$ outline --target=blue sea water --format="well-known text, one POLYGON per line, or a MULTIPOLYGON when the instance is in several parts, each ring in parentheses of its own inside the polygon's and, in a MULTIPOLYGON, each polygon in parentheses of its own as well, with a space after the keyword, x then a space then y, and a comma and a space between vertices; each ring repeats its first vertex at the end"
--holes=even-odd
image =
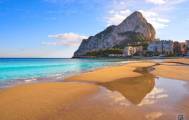
POLYGON ((13 84, 20 82, 35 80, 39 78, 57 77, 64 76, 72 75, 86 71, 92 70, 101 67, 117 64, 124 60, 118 59, 53 59, 27 58, 0 58, 0 87, 13 84))

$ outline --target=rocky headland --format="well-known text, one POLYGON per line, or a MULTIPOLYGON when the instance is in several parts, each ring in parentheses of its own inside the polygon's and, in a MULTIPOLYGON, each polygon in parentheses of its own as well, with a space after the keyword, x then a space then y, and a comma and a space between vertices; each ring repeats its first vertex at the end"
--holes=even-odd
POLYGON ((136 11, 129 16, 122 22, 120 24, 116 26, 114 25, 110 26, 103 31, 99 33, 94 36, 91 36, 87 39, 82 40, 82 42, 77 51, 75 52, 73 57, 80 57, 85 56, 88 54, 86 53, 97 51, 109 49, 114 48, 123 48, 129 44, 135 43, 138 42, 146 42, 154 40, 156 32, 153 26, 149 23, 147 21, 144 17, 141 12, 136 11))

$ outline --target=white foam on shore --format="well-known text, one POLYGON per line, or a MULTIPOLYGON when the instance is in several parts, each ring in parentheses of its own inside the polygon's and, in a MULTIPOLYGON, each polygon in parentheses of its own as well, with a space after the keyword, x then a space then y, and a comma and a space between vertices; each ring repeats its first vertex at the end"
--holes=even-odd
POLYGON ((127 61, 120 61, 122 62, 117 62, 123 64, 128 63, 128 61, 127 61))
POLYGON ((32 79, 28 79, 24 80, 26 82, 30 82, 38 80, 35 78, 30 78, 32 79))
POLYGON ((65 77, 63 75, 61 76, 56 77, 56 79, 61 79, 65 77))

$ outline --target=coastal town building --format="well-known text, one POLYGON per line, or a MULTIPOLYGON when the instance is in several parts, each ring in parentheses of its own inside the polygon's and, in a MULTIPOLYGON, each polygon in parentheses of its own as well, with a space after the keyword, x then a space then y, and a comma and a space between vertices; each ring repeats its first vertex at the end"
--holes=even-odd
POLYGON ((174 44, 174 55, 178 56, 182 56, 180 55, 184 56, 188 54, 189 50, 188 47, 189 49, 189 41, 186 40, 185 42, 181 42, 175 41, 174 44))
POLYGON ((181 42, 169 40, 161 40, 157 39, 153 41, 148 43, 136 42, 131 43, 126 45, 125 47, 121 48, 114 48, 98 51, 94 51, 90 53, 86 54, 89 56, 98 56, 115 57, 124 57, 141 56, 145 56, 149 57, 154 56, 184 56, 189 55, 189 40, 184 41, 186 42, 181 42))
POLYGON ((158 55, 162 54, 167 55, 172 55, 174 52, 174 48, 173 50, 174 44, 172 40, 156 40, 150 43, 149 44, 147 50, 154 53, 154 55, 158 55))
POLYGON ((187 46, 186 42, 182 42, 180 43, 181 55, 183 55, 183 56, 187 54, 187 46))
POLYGON ((168 41, 165 40, 161 42, 163 42, 162 45, 163 43, 162 53, 166 55, 173 55, 174 54, 173 51, 173 41, 170 40, 168 41))
POLYGON ((184 41, 186 42, 187 48, 189 48, 189 40, 184 41))
POLYGON ((160 47, 162 46, 160 42, 161 41, 155 41, 150 43, 149 44, 147 50, 151 52, 157 53, 155 52, 161 52, 162 48, 160 47))
POLYGON ((139 56, 142 55, 143 51, 143 46, 128 46, 124 48, 123 52, 123 56, 128 57, 126 56, 131 56, 135 55, 139 56))
POLYGON ((181 47, 179 42, 177 41, 175 41, 173 47, 174 55, 179 56, 177 55, 181 55, 181 47))
POLYGON ((187 52, 187 56, 189 56, 189 40, 186 40, 187 52))

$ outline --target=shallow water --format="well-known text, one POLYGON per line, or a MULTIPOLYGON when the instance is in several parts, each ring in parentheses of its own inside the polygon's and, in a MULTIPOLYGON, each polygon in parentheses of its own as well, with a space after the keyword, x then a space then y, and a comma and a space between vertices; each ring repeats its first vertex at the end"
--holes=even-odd
POLYGON ((58 79, 63 79, 63 77, 80 73, 86 71, 92 70, 101 67, 117 64, 124 60, 122 59, 42 59, 22 58, 0 58, 0 87, 5 87, 3 86, 19 83, 26 82, 30 82, 39 80, 49 80, 49 78, 58 79), (46 78, 48 79, 43 79, 46 78))
MULTIPOLYGON (((126 59, 117 58, 112 59, 108 58, 94 59, 71 59, 41 58, 0 58, 0 87, 4 88, 4 87, 12 85, 32 82, 47 81, 51 80, 56 81, 62 80, 66 77, 73 75, 79 74, 79 73, 93 70, 102 67, 115 65, 128 63, 129 61, 126 59)), ((160 62, 164 60, 160 60, 156 59, 153 61, 158 61, 160 62)), ((130 60, 130 62, 132 61, 134 60, 130 60)))

